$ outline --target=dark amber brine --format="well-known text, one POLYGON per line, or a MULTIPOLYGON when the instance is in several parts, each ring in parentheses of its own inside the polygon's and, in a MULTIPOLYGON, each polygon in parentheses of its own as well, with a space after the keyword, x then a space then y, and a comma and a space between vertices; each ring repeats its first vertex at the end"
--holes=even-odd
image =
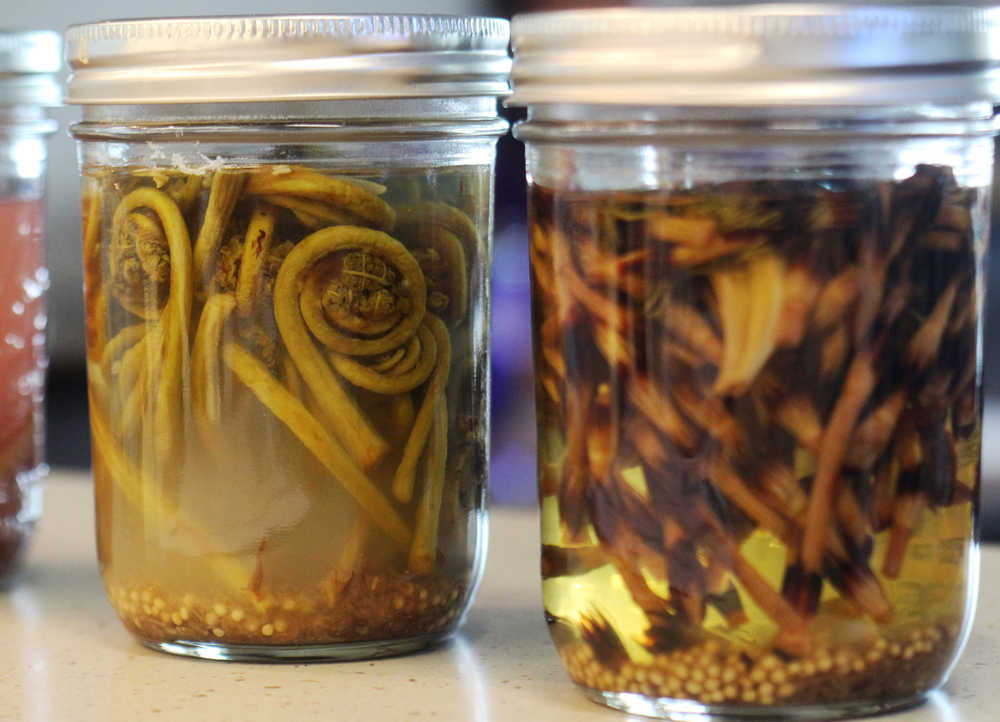
POLYGON ((916 699, 941 682, 963 640, 977 556, 973 542, 980 438, 979 345, 986 196, 983 188, 963 187, 945 165, 920 165, 898 180, 823 179, 707 182, 676 190, 578 191, 535 185, 531 191, 531 248, 545 607, 554 640, 571 678, 599 698, 618 695, 680 700, 743 713, 852 706, 874 709, 916 699))

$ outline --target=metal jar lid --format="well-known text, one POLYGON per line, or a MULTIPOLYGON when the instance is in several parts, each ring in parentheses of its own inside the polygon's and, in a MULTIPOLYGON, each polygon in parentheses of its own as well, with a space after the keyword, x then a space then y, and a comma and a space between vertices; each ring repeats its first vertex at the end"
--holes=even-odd
POLYGON ((770 4, 733 6, 604 9, 549 12, 516 16, 511 24, 514 55, 512 104, 525 105, 562 103, 676 106, 863 106, 923 103, 959 104, 1000 99, 1000 9, 951 6, 906 6, 870 7, 822 4, 770 4))
POLYGON ((61 67, 61 38, 57 33, 48 31, 17 32, 0 30, 0 106, 27 105, 50 106, 59 104, 61 92, 56 74, 61 67))
POLYGON ((305 101, 374 98, 504 96, 509 92, 508 22, 502 19, 420 15, 299 15, 122 20, 72 26, 66 33, 66 57, 71 70, 66 101, 82 105, 305 101))

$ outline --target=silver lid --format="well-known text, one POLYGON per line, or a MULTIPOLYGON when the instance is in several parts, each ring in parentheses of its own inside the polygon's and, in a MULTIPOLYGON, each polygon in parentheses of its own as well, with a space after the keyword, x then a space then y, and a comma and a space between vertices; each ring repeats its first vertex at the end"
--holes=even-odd
POLYGON ((300 15, 123 20, 73 26, 66 32, 66 57, 71 69, 66 100, 74 104, 132 104, 254 102, 377 98, 503 96, 509 92, 508 22, 502 19, 420 15, 300 15))
POLYGON ((60 100, 60 86, 56 75, 61 65, 61 38, 57 33, 48 31, 17 32, 0 30, 0 105, 34 105, 49 106, 58 104, 60 100))
POLYGON ((1000 12, 997 8, 942 6, 868 7, 820 4, 772 4, 712 7, 633 8, 559 11, 516 16, 512 21, 513 68, 511 105, 564 103, 705 106, 753 106, 888 105, 918 103, 957 104, 1000 99, 1000 12))

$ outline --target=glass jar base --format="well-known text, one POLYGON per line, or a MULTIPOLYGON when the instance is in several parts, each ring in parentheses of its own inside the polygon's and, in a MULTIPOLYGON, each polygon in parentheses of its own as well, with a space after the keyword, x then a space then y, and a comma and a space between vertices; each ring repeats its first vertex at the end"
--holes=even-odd
POLYGON ((885 701, 850 701, 842 703, 820 703, 813 705, 786 705, 754 706, 734 704, 703 704, 692 700, 664 697, 648 697, 641 694, 624 692, 611 692, 583 687, 579 687, 591 701, 631 714, 683 722, 708 722, 712 720, 770 720, 803 719, 831 720, 885 713, 919 705, 927 699, 927 693, 885 701))
POLYGON ((172 654, 219 661, 246 662, 326 662, 363 660, 407 654, 442 643, 450 638, 454 632, 444 632, 396 639, 309 645, 250 645, 181 640, 167 641, 138 640, 145 646, 151 649, 172 654))

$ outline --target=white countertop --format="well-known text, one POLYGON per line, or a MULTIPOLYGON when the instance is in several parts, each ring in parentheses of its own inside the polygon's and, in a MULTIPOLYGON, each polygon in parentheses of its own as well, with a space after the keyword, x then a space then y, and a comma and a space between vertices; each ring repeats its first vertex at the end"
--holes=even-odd
MULTIPOLYGON (((191 660, 146 650, 133 640, 118 621, 105 598, 96 567, 91 490, 88 475, 56 471, 47 485, 45 514, 20 583, 0 597, 0 720, 37 721, 161 721, 348 720, 432 720, 544 722, 638 719, 589 703, 564 674, 543 620, 538 573, 538 528, 534 512, 497 508, 492 515, 492 541, 484 582, 464 629, 455 641, 429 652, 369 662, 298 665, 254 665, 191 660)), ((1000 716, 1000 546, 984 547, 981 593, 973 635, 946 689, 922 707, 878 719, 913 722, 995 722, 1000 716)))

